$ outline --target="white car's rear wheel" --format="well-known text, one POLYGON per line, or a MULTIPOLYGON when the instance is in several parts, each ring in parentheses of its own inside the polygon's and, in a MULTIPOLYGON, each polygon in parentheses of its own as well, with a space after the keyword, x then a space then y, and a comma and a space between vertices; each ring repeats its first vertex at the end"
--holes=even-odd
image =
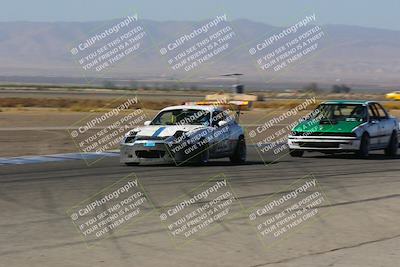
POLYGON ((243 163, 246 161, 247 151, 246 143, 244 137, 241 136, 238 141, 234 152, 230 158, 230 160, 232 163, 239 164, 243 163))

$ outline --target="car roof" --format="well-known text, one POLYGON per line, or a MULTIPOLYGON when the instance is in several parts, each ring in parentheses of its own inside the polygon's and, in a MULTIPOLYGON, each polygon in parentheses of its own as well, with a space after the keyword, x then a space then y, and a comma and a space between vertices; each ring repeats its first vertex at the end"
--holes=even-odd
POLYGON ((376 101, 360 100, 327 100, 329 101, 325 101, 321 104, 352 104, 367 105, 371 103, 377 103, 376 101))
POLYGON ((179 105, 177 106, 173 106, 167 107, 161 110, 162 111, 170 110, 181 109, 187 109, 202 110, 209 111, 220 110, 222 110, 214 106, 198 105, 179 105))

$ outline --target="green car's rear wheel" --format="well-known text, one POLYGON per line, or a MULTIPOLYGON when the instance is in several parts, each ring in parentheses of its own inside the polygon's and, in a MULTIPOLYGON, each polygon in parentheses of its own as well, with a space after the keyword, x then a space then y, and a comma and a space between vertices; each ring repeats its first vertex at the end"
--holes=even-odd
POLYGON ((399 144, 398 139, 398 135, 396 131, 393 131, 388 145, 385 149, 385 154, 386 156, 395 157, 397 154, 399 144))

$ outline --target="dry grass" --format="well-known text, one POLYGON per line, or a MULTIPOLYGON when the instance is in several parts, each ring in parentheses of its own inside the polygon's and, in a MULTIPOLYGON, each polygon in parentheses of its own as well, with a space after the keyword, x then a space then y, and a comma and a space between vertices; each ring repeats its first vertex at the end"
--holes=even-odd
MULTIPOLYGON (((81 99, 64 99, 58 98, 54 99, 44 98, 0 98, 0 107, 15 108, 33 108, 31 107, 50 108, 65 109, 78 112, 90 111, 97 110, 114 108, 120 105, 124 100, 117 101, 103 100, 81 99)), ((141 108, 158 110, 167 106, 181 104, 181 102, 177 101, 164 100, 162 101, 142 101, 138 104, 131 108, 141 108)))
MULTIPOLYGON (((305 102, 301 99, 294 99, 296 100, 289 99, 287 100, 278 100, 263 102, 254 102, 253 106, 254 108, 269 109, 291 109, 305 102)), ((319 104, 318 101, 315 105, 311 105, 307 106, 307 109, 313 109, 319 104)))
MULTIPOLYGON (((54 108, 62 110, 62 109, 79 112, 92 111, 102 111, 112 108, 114 108, 121 104, 124 100, 116 101, 93 99, 72 99, 56 98, 52 99, 48 98, 0 98, 0 113, 2 108, 16 108, 20 109, 37 107, 42 108, 54 108)), ((301 104, 305 101, 301 99, 289 99, 287 100, 274 100, 263 102, 260 101, 254 102, 253 107, 263 109, 291 109, 301 104)), ((162 100, 158 101, 154 100, 139 101, 141 102, 132 108, 143 108, 151 110, 159 110, 165 107, 173 105, 179 105, 183 102, 179 100, 162 100)), ((385 102, 384 105, 388 110, 400 110, 400 102, 385 102)), ((315 105, 309 105, 306 109, 313 109, 318 105, 318 101, 315 105)))
POLYGON ((389 110, 400 110, 400 102, 387 102, 383 104, 384 107, 389 110))
MULTIPOLYGON (((253 106, 254 108, 271 109, 290 109, 295 107, 303 103, 305 101, 301 99, 289 99, 287 100, 275 100, 264 102, 255 102, 253 106)), ((398 102, 387 102, 383 103, 383 105, 386 109, 391 110, 400 110, 400 101, 396 101, 398 102)), ((310 105, 306 108, 308 109, 314 109, 321 102, 318 102, 314 105, 310 105)))

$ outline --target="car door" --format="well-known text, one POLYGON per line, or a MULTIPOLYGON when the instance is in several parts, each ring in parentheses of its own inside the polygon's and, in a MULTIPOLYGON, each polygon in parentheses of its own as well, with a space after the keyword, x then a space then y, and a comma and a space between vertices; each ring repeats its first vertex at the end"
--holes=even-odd
POLYGON ((212 121, 214 145, 212 147, 211 152, 217 156, 221 156, 225 155, 229 153, 231 149, 230 143, 230 139, 231 131, 229 123, 223 126, 219 126, 218 123, 221 121, 226 121, 226 116, 222 110, 217 110, 212 113, 212 121))
POLYGON ((373 104, 369 104, 368 107, 368 116, 369 120, 366 129, 368 132, 370 136, 370 144, 371 148, 376 148, 380 147, 380 136, 381 132, 380 127, 379 116, 378 112, 373 104))
POLYGON ((392 125, 390 122, 389 117, 387 113, 381 105, 377 103, 374 104, 374 105, 378 113, 379 118, 379 122, 380 142, 381 146, 386 146, 389 142, 392 132, 392 125))

